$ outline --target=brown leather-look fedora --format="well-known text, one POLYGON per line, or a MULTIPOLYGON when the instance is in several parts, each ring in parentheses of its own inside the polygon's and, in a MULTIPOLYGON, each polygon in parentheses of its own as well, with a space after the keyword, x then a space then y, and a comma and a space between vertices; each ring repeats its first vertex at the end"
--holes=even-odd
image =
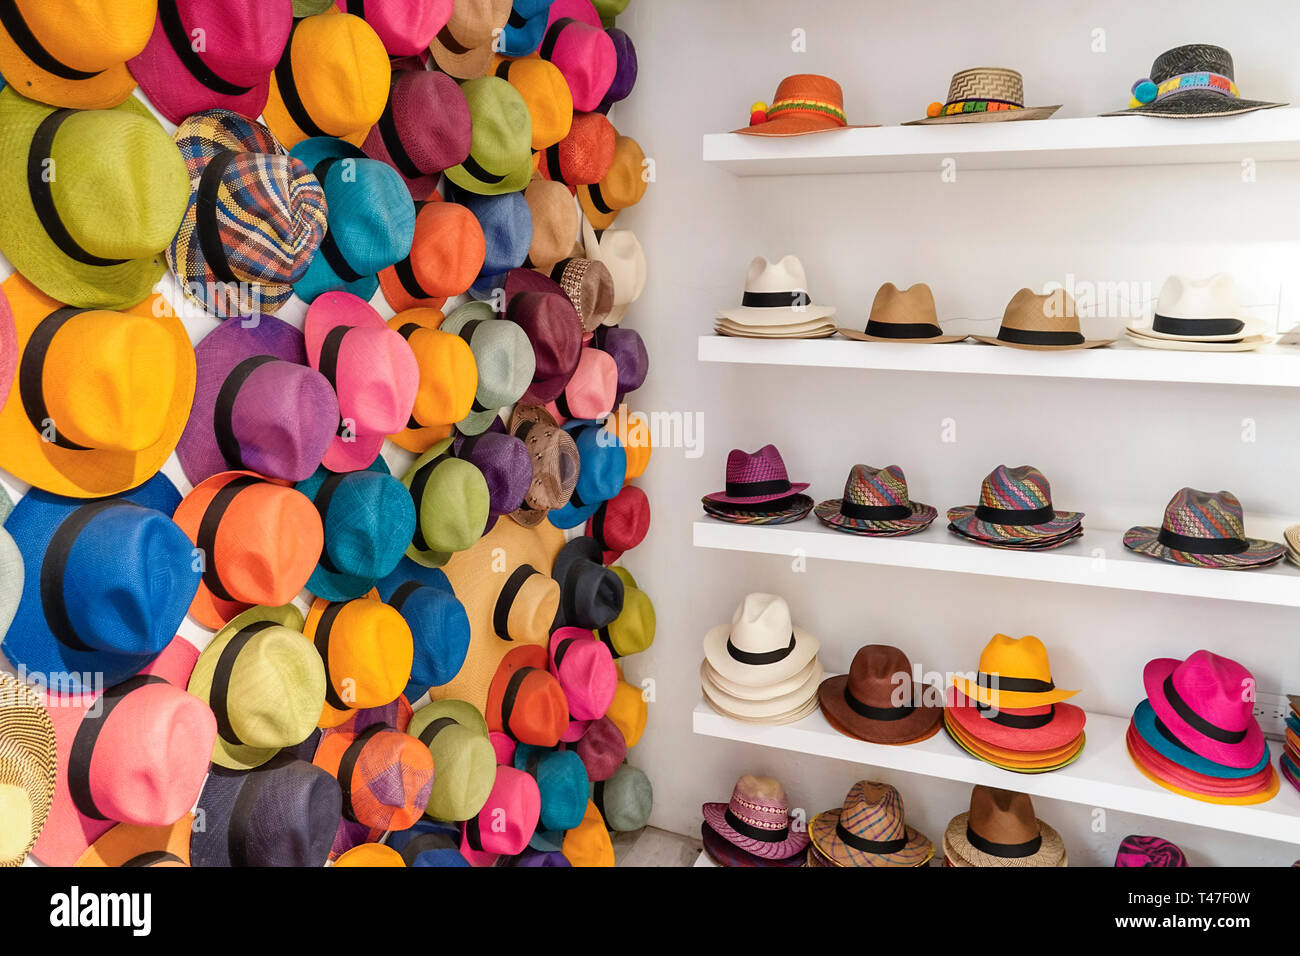
POLYGON ((1095 348, 1111 344, 1115 339, 1086 339, 1082 333, 1074 298, 1062 288, 1045 294, 1037 294, 1027 288, 1022 288, 1013 297, 1006 307, 997 337, 975 335, 971 337, 983 343, 1022 349, 1051 351, 1095 348))
POLYGON ((1059 833, 1036 817, 1030 797, 1026 794, 977 785, 972 790, 970 810, 957 816, 950 822, 943 839, 944 854, 953 867, 1063 867, 1068 865, 1067 852, 1059 833))
POLYGON ((818 691, 821 709, 833 727, 846 735, 876 743, 894 745, 915 743, 935 735, 943 724, 943 701, 941 691, 911 680, 912 666, 904 652, 896 647, 885 645, 868 645, 857 650, 848 674, 831 677, 822 682, 818 691), (901 704, 895 700, 900 684, 900 675, 909 682, 908 694, 901 704))

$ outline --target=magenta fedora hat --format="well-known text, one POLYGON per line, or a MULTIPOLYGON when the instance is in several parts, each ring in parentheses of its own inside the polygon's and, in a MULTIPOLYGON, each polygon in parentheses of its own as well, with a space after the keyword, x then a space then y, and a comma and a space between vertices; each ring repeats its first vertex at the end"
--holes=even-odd
POLYGON ((1187 749, 1214 762, 1235 768, 1249 768, 1258 763, 1266 745, 1261 728, 1253 715, 1254 678, 1246 668, 1237 662, 1199 649, 1183 661, 1167 658, 1154 659, 1145 666, 1143 677, 1145 690, 1158 720, 1187 749))
POLYGON ((598 108, 610 90, 618 70, 618 55, 613 41, 605 31, 590 0, 555 0, 551 7, 547 28, 538 51, 541 58, 550 61, 561 71, 572 92, 575 111, 592 112, 598 108))
POLYGON ((753 453, 747 453, 740 449, 734 449, 729 453, 726 466, 726 487, 721 491, 711 493, 705 496, 706 501, 725 504, 752 504, 780 499, 805 491, 809 486, 808 482, 790 483, 783 459, 775 446, 768 444, 753 453))
POLYGON ((469 155, 472 137, 472 122, 467 101, 456 81, 445 73, 425 70, 403 70, 393 72, 387 105, 377 124, 370 130, 362 144, 362 149, 368 157, 385 162, 402 176, 414 200, 426 200, 433 193, 441 171, 463 163, 469 155))
POLYGON ((188 116, 214 107, 229 110, 252 120, 260 115, 267 101, 270 76, 288 40, 293 18, 291 0, 159 0, 153 32, 144 50, 126 64, 150 103, 169 121, 178 125, 188 116))
POLYGON ((208 334, 195 348, 197 378, 194 403, 176 450, 181 466, 192 485, 225 470, 248 470, 268 478, 303 481, 316 470, 334 439, 340 422, 338 402, 327 378, 307 366, 303 334, 279 319, 262 315, 255 326, 246 327, 240 318, 229 319, 208 334))
POLYGON ((560 683, 568 701, 571 719, 592 720, 604 717, 613 699, 619 677, 609 648, 591 631, 576 627, 559 627, 552 633, 549 648, 549 669, 560 683))
POLYGON ((413 57, 425 53, 436 35, 446 26, 452 14, 455 0, 337 0, 336 5, 341 12, 352 14, 366 21, 382 42, 390 57, 413 57))
MULTIPOLYGON (((507 278, 508 305, 505 317, 522 328, 533 346, 535 365, 533 380, 521 400, 526 405, 539 405, 556 399, 563 391, 576 370, 583 351, 582 341, 583 331, 577 312, 571 301, 556 286, 554 291, 526 291, 510 296, 509 289, 512 280, 507 278)), ((545 277, 538 275, 538 279, 549 282, 545 277)), ((514 270, 521 273, 532 270, 514 270)))
POLYGON ((589 780, 597 782, 609 779, 626 758, 627 744, 623 733, 609 716, 605 715, 590 721, 581 735, 575 742, 566 744, 566 748, 577 752, 587 770, 589 780))
POLYGON ((808 831, 792 829, 789 802, 783 787, 778 780, 746 774, 738 779, 728 803, 705 803, 702 807, 703 820, 714 832, 739 849, 765 859, 784 859, 807 848, 809 841, 808 831))

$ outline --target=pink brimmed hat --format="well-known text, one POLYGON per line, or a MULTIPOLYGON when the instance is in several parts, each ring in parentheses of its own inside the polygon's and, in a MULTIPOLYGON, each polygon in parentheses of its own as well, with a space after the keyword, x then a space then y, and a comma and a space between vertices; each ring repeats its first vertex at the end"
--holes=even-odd
POLYGON ((610 89, 618 69, 618 55, 612 39, 605 33, 597 13, 589 0, 555 0, 550 9, 549 21, 538 52, 541 58, 555 64, 563 74, 571 90, 576 111, 591 112, 599 107, 610 89))
POLYGON ((763 859, 784 859, 807 848, 809 841, 807 830, 793 830, 789 803, 783 786, 777 779, 746 774, 739 778, 728 803, 704 803, 702 809, 704 820, 714 832, 738 848, 763 859))
POLYGON ((1199 649, 1183 661, 1167 658, 1154 659, 1145 666, 1143 677, 1145 690, 1158 719, 1187 749, 1214 762, 1235 768, 1248 768, 1257 764, 1266 744, 1260 727, 1253 715, 1254 678, 1246 668, 1237 662, 1199 649))
POLYGON ((410 419, 420 381, 420 369, 410 346, 367 302, 347 292, 327 292, 317 297, 309 307, 304 324, 305 347, 310 365, 321 373, 334 388, 340 412, 340 430, 323 456, 322 465, 336 473, 367 468, 379 456, 385 436, 402 431, 410 419))
POLYGON ((805 491, 810 485, 806 482, 790 483, 783 459, 775 446, 769 443, 753 453, 747 453, 740 449, 734 449, 729 453, 726 468, 726 485, 723 490, 705 495, 705 501, 724 504, 753 504, 781 499, 805 491))
POLYGON ((456 81, 446 74, 428 70, 407 70, 393 72, 387 105, 377 124, 369 132, 361 147, 368 157, 388 163, 401 175, 415 201, 427 199, 436 187, 439 173, 463 162, 470 155, 472 124, 468 104, 456 81))
POLYGON ((1060 750, 1076 742, 1084 729, 1086 714, 1080 707, 1062 702, 1031 708, 1013 709, 1009 708, 989 709, 953 690, 953 699, 946 709, 949 718, 971 737, 990 746, 1010 751, 1034 753, 1060 750))
POLYGON ((439 31, 446 26, 452 14, 455 0, 337 0, 336 5, 339 10, 364 19, 379 37, 390 57, 409 57, 423 54, 439 31))
POLYGON ((549 650, 549 669, 559 682, 568 701, 571 718, 578 720, 593 720, 604 716, 613 698, 618 683, 618 673, 608 647, 595 636, 592 631, 576 627, 560 627, 551 636, 549 650))
POLYGON ((560 425, 572 419, 587 421, 603 419, 612 411, 617 393, 618 369, 613 357, 606 352, 588 347, 583 347, 574 373, 559 396, 544 407, 560 425))
POLYGON ((290 0, 160 0, 152 34, 144 50, 126 64, 151 104, 174 125, 194 114, 212 108, 228 109, 250 119, 260 115, 267 102, 270 76, 288 40, 293 18, 290 0))
POLYGON ((526 772, 507 766, 498 766, 495 781, 485 804, 480 813, 464 824, 462 851, 511 856, 522 852, 535 832, 541 814, 541 795, 536 779, 526 772))

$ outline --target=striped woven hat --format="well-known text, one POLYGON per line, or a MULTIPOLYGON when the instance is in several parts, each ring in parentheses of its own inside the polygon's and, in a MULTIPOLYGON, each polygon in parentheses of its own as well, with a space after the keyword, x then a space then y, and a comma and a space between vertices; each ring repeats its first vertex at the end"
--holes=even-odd
POLYGON ((997 67, 978 67, 960 71, 952 76, 946 102, 933 102, 927 107, 926 118, 903 124, 911 125, 1047 119, 1059 109, 1060 105, 1029 107, 1024 106, 1024 88, 1022 74, 1012 69, 997 67))
POLYGON ((905 823, 902 798, 894 786, 865 780, 856 782, 848 793, 841 807, 818 814, 808 826, 812 844, 821 855, 840 866, 865 867, 912 867, 925 865, 934 855, 934 846, 928 838, 905 823))
POLYGON ((766 860, 785 859, 806 849, 810 838, 804 828, 795 829, 791 824, 796 819, 791 813, 788 799, 782 783, 774 778, 745 774, 739 778, 728 803, 705 803, 702 807, 704 822, 716 833, 734 846, 748 853, 766 860))
POLYGON ((983 480, 979 505, 950 508, 947 516, 955 530, 968 537, 996 541, 1028 541, 1062 535, 1076 528, 1084 517, 1083 513, 1054 510, 1050 484, 1044 474, 1033 466, 1025 465, 1014 467, 1000 465, 983 480))
POLYGON ((823 523, 837 530, 867 535, 886 536, 901 536, 922 531, 935 519, 937 512, 933 506, 909 500, 905 475, 897 464, 879 468, 856 463, 850 471, 842 498, 823 501, 813 511, 823 523))
POLYGON ((1137 526, 1126 531, 1123 541, 1125 547, 1138 553, 1176 563, 1223 569, 1246 569, 1268 566, 1280 560, 1287 551, 1283 544, 1245 537, 1243 509, 1237 497, 1230 492, 1208 493, 1185 487, 1177 491, 1166 507, 1162 527, 1137 526))
POLYGON ((35 692, 6 673, 0 673, 0 866, 20 866, 43 828, 53 800, 56 771, 56 741, 53 725, 35 692))

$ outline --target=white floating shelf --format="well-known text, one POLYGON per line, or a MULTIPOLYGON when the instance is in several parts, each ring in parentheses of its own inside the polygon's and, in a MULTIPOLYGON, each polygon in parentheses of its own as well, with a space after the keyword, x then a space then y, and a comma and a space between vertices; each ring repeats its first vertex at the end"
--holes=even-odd
MULTIPOLYGON (((832 729, 819 710, 797 722, 785 725, 744 724, 723 717, 701 700, 693 712, 693 729, 697 734, 973 784, 983 784, 1044 797, 1286 842, 1300 845, 1300 794, 1285 780, 1273 800, 1254 806, 1232 806, 1204 803, 1165 790, 1146 779, 1133 765, 1124 741, 1129 719, 1089 713, 1085 729, 1087 740, 1082 756, 1070 766, 1049 773, 1021 774, 997 768, 965 753, 943 731, 926 741, 906 746, 882 746, 847 737, 832 729)), ((1279 743, 1270 740, 1270 748, 1275 762, 1279 743)))
POLYGON ((898 538, 874 538, 833 531, 811 516, 793 524, 770 526, 738 525, 704 517, 694 523, 693 542, 696 547, 790 556, 797 552, 811 558, 962 573, 1293 607, 1300 607, 1300 568, 1284 563, 1262 570, 1232 572, 1182 566, 1135 554, 1122 546, 1122 531, 1091 528, 1084 519, 1084 536, 1054 551, 1024 552, 991 548, 961 539, 948 532, 942 511, 938 519, 924 532, 898 538))
POLYGON ((1102 348, 1056 352, 1029 351, 970 342, 930 345, 862 342, 842 338, 767 340, 712 335, 699 336, 698 359, 704 362, 945 373, 1141 381, 1300 388, 1300 347, 1273 345, 1255 352, 1235 353, 1182 352, 1146 349, 1123 340, 1102 348))
POLYGON ((1300 108, 1278 108, 1230 117, 1178 121, 1149 117, 1093 117, 1012 122, 923 126, 886 126, 783 138, 722 133, 703 136, 703 159, 737 176, 758 176, 911 171, 939 171, 943 160, 955 158, 958 170, 1229 163, 1300 160, 1300 108))

